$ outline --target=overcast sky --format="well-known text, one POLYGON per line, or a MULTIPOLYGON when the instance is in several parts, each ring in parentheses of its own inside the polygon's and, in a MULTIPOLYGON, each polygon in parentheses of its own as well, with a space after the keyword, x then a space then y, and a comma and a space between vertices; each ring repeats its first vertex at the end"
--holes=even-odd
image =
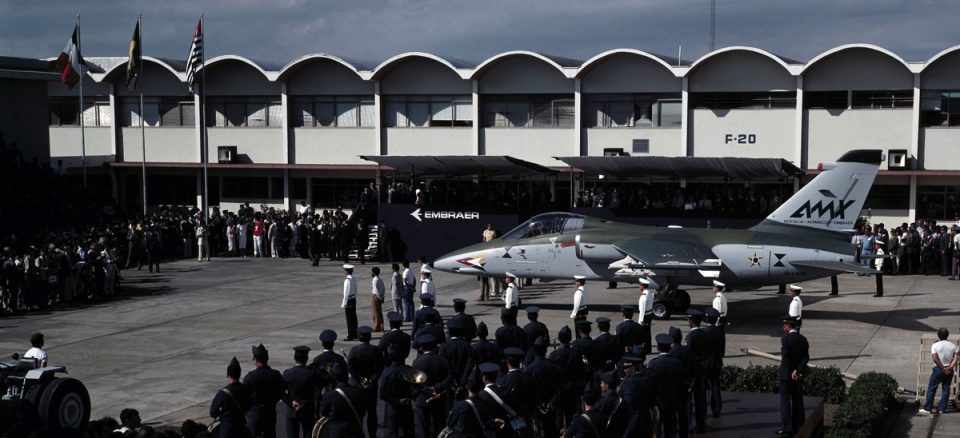
MULTIPOLYGON (((57 55, 69 36, 76 14, 80 12, 83 50, 86 56, 124 56, 137 15, 144 15, 143 41, 146 55, 179 58, 186 56, 194 26, 201 13, 206 15, 207 57, 225 53, 240 54, 259 60, 282 63, 305 53, 324 52, 375 63, 402 51, 425 51, 473 62, 503 50, 528 49, 582 60, 609 48, 630 47, 675 56, 682 44, 684 59, 695 59, 709 50, 709 0, 318 0, 90 0, 0 0, 0 55, 44 58, 57 55)), ((717 0, 717 46, 748 45, 764 48, 803 61, 833 46, 855 42, 874 43, 890 49, 911 61, 924 60, 943 49, 960 43, 960 0, 717 0)))

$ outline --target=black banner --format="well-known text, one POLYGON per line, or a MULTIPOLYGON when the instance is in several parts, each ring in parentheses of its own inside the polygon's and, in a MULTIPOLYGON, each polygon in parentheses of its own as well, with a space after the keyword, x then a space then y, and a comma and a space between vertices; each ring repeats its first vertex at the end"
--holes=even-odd
POLYGON ((499 235, 508 231, 519 223, 519 216, 515 214, 491 213, 467 208, 417 207, 411 204, 380 204, 379 209, 379 223, 386 225, 383 246, 385 255, 393 261, 407 260, 414 261, 421 256, 429 262, 444 254, 482 241, 482 233, 488 223, 493 225, 499 235))

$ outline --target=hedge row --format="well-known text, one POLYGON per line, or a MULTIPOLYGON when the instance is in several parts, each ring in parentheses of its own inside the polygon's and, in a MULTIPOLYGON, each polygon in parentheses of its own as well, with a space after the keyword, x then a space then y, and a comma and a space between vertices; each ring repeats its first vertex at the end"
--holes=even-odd
MULTIPOLYGON (((749 392, 772 393, 778 392, 778 366, 752 366, 745 368, 730 366, 724 366, 720 380, 721 390, 735 392, 749 392)), ((832 367, 830 368, 810 368, 803 380, 804 394, 823 398, 826 403, 837 404, 843 402, 846 397, 846 386, 839 369, 832 367)))
POLYGON ((851 386, 845 402, 841 404, 834 418, 833 426, 826 434, 826 438, 864 438, 876 436, 877 428, 887 412, 897 403, 896 395, 897 383, 891 376, 883 373, 869 372, 860 375, 851 386))

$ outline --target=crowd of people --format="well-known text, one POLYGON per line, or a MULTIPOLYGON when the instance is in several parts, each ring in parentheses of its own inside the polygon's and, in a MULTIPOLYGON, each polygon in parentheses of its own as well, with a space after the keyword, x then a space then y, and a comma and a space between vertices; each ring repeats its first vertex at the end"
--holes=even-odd
POLYGON ((890 275, 912 275, 916 274, 945 276, 954 281, 960 274, 960 224, 943 225, 929 220, 919 220, 910 224, 904 223, 892 229, 887 229, 884 224, 875 224, 859 223, 851 240, 855 261, 890 275))
POLYGON ((729 217, 746 218, 763 217, 771 212, 792 193, 792 187, 782 184, 695 184, 691 183, 683 187, 677 183, 651 184, 604 183, 579 191, 575 204, 579 207, 607 208, 625 213, 654 216, 693 217, 729 217))

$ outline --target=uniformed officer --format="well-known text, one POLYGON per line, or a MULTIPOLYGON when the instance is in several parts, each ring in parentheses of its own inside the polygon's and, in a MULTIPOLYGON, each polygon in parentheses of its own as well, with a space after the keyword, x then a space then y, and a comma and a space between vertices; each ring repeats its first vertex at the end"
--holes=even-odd
POLYGON ((620 347, 621 357, 623 352, 629 350, 635 345, 639 345, 640 333, 640 326, 633 318, 635 312, 636 306, 630 305, 623 305, 621 308, 623 319, 616 327, 616 334, 620 347))
POLYGON ((348 335, 345 341, 351 341, 357 339, 357 325, 358 323, 356 310, 357 296, 357 288, 356 283, 353 278, 354 265, 350 264, 345 264, 341 266, 345 272, 345 278, 343 283, 341 307, 344 311, 348 335))
POLYGON ((574 325, 576 325, 578 321, 585 321, 588 314, 588 301, 585 289, 586 277, 581 275, 576 275, 574 278, 577 288, 574 294, 573 308, 571 313, 570 318, 574 320, 574 325))
POLYGON ((690 329, 687 336, 686 344, 690 348, 693 358, 693 390, 695 421, 695 428, 698 434, 705 432, 706 412, 706 374, 711 354, 708 337, 701 327, 703 312, 697 309, 689 309, 688 314, 688 322, 690 329))
POLYGON ((348 372, 347 362, 344 357, 334 351, 335 342, 337 338, 336 332, 329 330, 324 330, 319 337, 323 349, 321 353, 317 355, 311 363, 311 365, 315 370, 322 371, 331 378, 328 381, 328 389, 333 390, 336 381, 346 381, 348 372))
POLYGON ((524 332, 525 332, 528 345, 532 345, 535 340, 540 337, 546 338, 548 340, 550 339, 549 335, 549 331, 546 325, 538 321, 540 309, 536 306, 527 306, 525 308, 527 316, 529 322, 523 327, 524 332))
POLYGON ((288 436, 296 438, 309 438, 316 419, 316 402, 319 397, 319 391, 325 384, 322 373, 313 368, 307 366, 310 348, 305 346, 298 346, 293 348, 295 366, 284 371, 283 378, 286 383, 286 403, 289 411, 287 428, 289 432, 288 436))
POLYGON ((245 438, 249 436, 246 424, 245 413, 249 406, 249 398, 247 389, 240 382, 241 368, 235 356, 227 367, 228 384, 217 392, 210 406, 210 417, 221 422, 214 435, 218 438, 245 438))
POLYGON ((654 296, 654 292, 649 289, 654 286, 651 280, 642 277, 638 279, 640 291, 640 296, 638 302, 639 311, 638 314, 638 324, 640 325, 639 336, 640 345, 642 346, 644 354, 650 354, 652 347, 652 329, 654 296))
POLYGON ((497 438, 512 438, 516 436, 509 424, 510 416, 503 406, 504 402, 504 391, 496 383, 500 369, 499 364, 488 362, 480 364, 478 368, 482 378, 482 384, 483 388, 479 394, 478 399, 481 403, 482 408, 481 412, 486 423, 495 425, 497 438))
POLYGON ((650 370, 646 369, 643 365, 645 357, 640 347, 635 347, 632 351, 626 352, 622 359, 623 372, 625 377, 621 385, 621 395, 630 415, 626 430, 622 436, 627 437, 647 437, 652 435, 653 427, 651 416, 651 410, 654 405, 656 390, 656 382, 650 370))
POLYGON ((405 358, 408 356, 411 348, 412 340, 411 336, 402 330, 402 326, 403 318, 401 313, 394 311, 387 313, 387 318, 389 322, 390 330, 384 333, 379 342, 378 346, 381 351, 386 363, 389 363, 389 357, 388 350, 391 345, 396 345, 400 350, 405 358))
POLYGON ((370 344, 372 333, 372 328, 368 326, 360 326, 358 330, 360 344, 353 347, 350 351, 347 359, 348 367, 358 386, 365 395, 363 399, 364 409, 366 413, 365 424, 368 436, 375 435, 377 428, 376 407, 377 383, 384 366, 383 356, 380 349, 370 344))
POLYGON ((366 414, 366 394, 355 379, 344 379, 338 381, 336 388, 325 393, 320 404, 319 414, 328 420, 324 429, 324 436, 339 437, 363 437, 363 419, 366 414))
POLYGON ((524 373, 534 385, 534 403, 533 416, 535 423, 539 424, 539 429, 543 432, 540 436, 549 437, 554 437, 558 435, 558 429, 556 429, 557 398, 559 393, 557 383, 543 384, 543 382, 560 382, 563 377, 563 370, 553 362, 545 358, 547 347, 549 343, 548 339, 544 337, 538 337, 532 344, 527 357, 532 359, 523 369, 524 373))
POLYGON ((408 371, 405 361, 409 353, 409 346, 405 349, 398 342, 392 342, 387 347, 387 355, 390 364, 381 375, 378 385, 378 392, 379 396, 377 404, 378 424, 377 438, 414 438, 414 429, 413 400, 415 396, 415 385, 407 379, 408 371))
POLYGON ((610 329, 610 318, 600 316, 596 320, 599 333, 594 340, 594 358, 593 362, 597 364, 597 371, 609 371, 613 369, 623 353, 622 349, 617 338, 609 333, 610 329))
POLYGON ((462 322, 462 336, 468 343, 473 341, 476 336, 476 323, 473 316, 465 313, 466 300, 459 298, 455 298, 453 301, 453 306, 455 314, 449 318, 449 321, 458 320, 462 322))
POLYGON ((478 324, 477 331, 478 340, 472 343, 471 347, 478 363, 499 363, 501 359, 501 355, 500 350, 495 343, 488 340, 488 329, 486 323, 482 321, 478 324))
POLYGON ((498 348, 501 352, 510 347, 515 347, 525 351, 527 350, 527 343, 526 334, 523 329, 517 326, 517 314, 515 309, 510 309, 504 308, 501 312, 501 317, 502 327, 498 328, 495 334, 496 343, 498 348))
MULTIPOLYGON (((498 386, 503 390, 502 398, 526 424, 530 425, 531 417, 534 410, 536 391, 528 376, 522 372, 521 364, 526 354, 523 350, 515 347, 508 347, 504 351, 506 371, 497 381, 498 386)), ((531 430, 514 430, 523 436, 531 430)))
POLYGON ((503 296, 504 302, 504 307, 508 309, 516 309, 519 305, 519 294, 517 284, 518 277, 514 274, 510 272, 506 272, 505 275, 506 289, 503 296))
POLYGON ((433 320, 435 324, 439 326, 442 333, 442 320, 438 311, 434 307, 435 303, 432 296, 425 296, 421 298, 421 308, 416 311, 413 322, 411 333, 414 338, 421 328, 425 325, 428 318, 433 320))
POLYGON ((802 321, 802 312, 803 304, 800 295, 803 289, 799 286, 792 283, 789 287, 792 297, 788 310, 788 315, 796 321, 795 324, 796 328, 800 328, 802 321))
POLYGON ((694 360, 691 349, 682 343, 683 337, 682 331, 678 328, 674 327, 669 327, 669 334, 672 339, 670 354, 679 360, 684 370, 683 375, 684 380, 678 390, 677 398, 678 430, 680 438, 687 438, 689 431, 690 391, 693 382, 694 366, 694 360))
POLYGON ((401 275, 403 283, 403 291, 402 300, 404 321, 409 322, 414 321, 414 308, 413 297, 416 286, 416 277, 413 271, 410 267, 410 262, 405 260, 401 263, 404 268, 401 275))
POLYGON ((577 339, 573 342, 572 347, 575 356, 582 364, 582 373, 577 380, 577 388, 582 388, 592 380, 593 372, 599 368, 599 364, 596 363, 594 352, 594 342, 590 335, 592 328, 592 321, 580 321, 575 328, 577 335, 577 339))
POLYGON ((436 292, 435 287, 432 281, 432 270, 426 265, 421 266, 421 276, 419 296, 422 303, 425 297, 430 297, 435 304, 436 301, 436 292))
POLYGON ((602 416, 599 410, 595 410, 594 406, 600 399, 600 392, 593 388, 590 388, 584 392, 582 399, 583 403, 583 412, 573 417, 564 435, 565 438, 599 438, 608 436, 604 426, 605 420, 602 416))
POLYGON ((414 338, 421 355, 413 362, 413 367, 426 374, 427 379, 417 394, 415 406, 415 433, 417 438, 435 438, 445 424, 446 414, 447 391, 449 384, 449 364, 443 357, 437 354, 437 340, 431 333, 423 333, 414 338))
POLYGON ((447 417, 446 423, 446 427, 453 431, 453 436, 460 438, 484 438, 487 430, 493 430, 492 425, 488 426, 483 418, 480 409, 480 402, 477 397, 482 387, 479 381, 471 384, 468 389, 469 393, 469 397, 455 402, 447 417))
MULTIPOLYGON (((662 333, 655 337, 658 354, 649 361, 647 367, 653 372, 657 382, 657 403, 660 409, 660 427, 657 436, 663 436, 669 438, 675 437, 678 429, 677 412, 679 406, 678 399, 680 388, 684 388, 684 373, 683 366, 679 359, 669 354, 673 341, 672 337, 668 334, 662 333)), ((687 428, 688 424, 683 424, 678 427, 687 428)))
POLYGON ((440 355, 448 362, 450 377, 450 394, 455 399, 461 400, 467 397, 468 389, 477 363, 475 355, 469 343, 463 336, 463 320, 450 318, 447 325, 449 340, 440 348, 440 355))
POLYGON ((709 392, 710 403, 711 411, 714 417, 718 418, 722 409, 722 400, 720 386, 720 377, 722 373, 723 361, 722 363, 723 353, 721 346, 725 343, 723 331, 717 325, 720 315, 718 311, 712 308, 708 308, 705 313, 706 324, 703 329, 707 336, 708 342, 710 349, 710 358, 708 362, 708 368, 706 371, 706 380, 709 392))
POLYGON ((438 345, 446 342, 446 336, 443 328, 440 323, 440 318, 438 313, 434 314, 431 313, 424 315, 423 324, 413 336, 414 342, 414 347, 417 347, 416 340, 419 335, 426 333, 433 335, 435 341, 438 345))
POLYGON ((261 344, 252 348, 252 353, 256 368, 248 373, 243 379, 243 383, 250 393, 251 397, 251 404, 246 414, 248 430, 254 438, 272 438, 276 436, 276 403, 281 400, 286 385, 281 374, 268 365, 269 355, 266 348, 261 344))
POLYGON ((713 279, 713 283, 715 296, 712 303, 712 306, 720 315, 718 322, 721 327, 726 324, 727 316, 727 299, 725 295, 725 283, 713 279))
POLYGON ((600 400, 593 408, 604 417, 604 427, 607 436, 614 437, 622 437, 626 429, 629 419, 629 413, 624 404, 619 390, 620 378, 619 372, 617 370, 601 373, 599 377, 600 385, 600 392, 601 396, 600 400))
POLYGON ((783 319, 783 336, 781 340, 781 360, 778 372, 778 379, 780 383, 780 405, 781 427, 778 436, 792 436, 798 433, 802 427, 805 419, 805 413, 803 403, 802 381, 808 367, 809 357, 809 345, 807 340, 798 330, 799 321, 789 316, 783 319))
POLYGON ((562 372, 562 378, 559 382, 558 393, 556 400, 556 407, 559 415, 556 426, 557 431, 566 428, 569 421, 578 409, 579 392, 584 387, 578 386, 576 382, 582 378, 584 365, 570 344, 573 337, 569 326, 564 326, 558 332, 557 340, 560 345, 549 356, 549 360, 560 368, 562 372))

